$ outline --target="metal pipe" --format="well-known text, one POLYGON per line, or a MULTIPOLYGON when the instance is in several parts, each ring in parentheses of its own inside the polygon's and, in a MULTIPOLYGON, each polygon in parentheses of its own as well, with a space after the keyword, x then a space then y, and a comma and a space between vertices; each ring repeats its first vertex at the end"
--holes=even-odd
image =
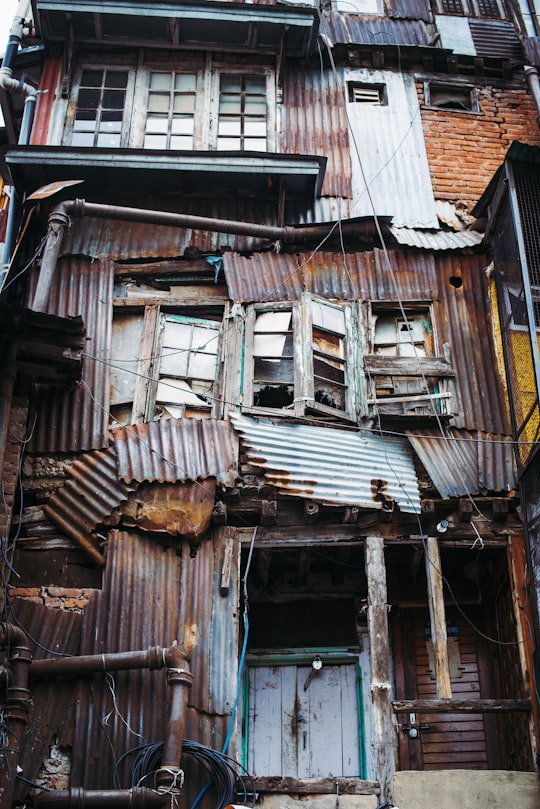
POLYGON ((180 769, 180 764, 185 727, 188 695, 194 679, 189 668, 190 657, 179 645, 173 644, 167 651, 167 682, 171 689, 171 697, 169 707, 169 719, 162 754, 160 767, 156 775, 156 783, 158 787, 170 791, 178 791, 177 778, 183 775, 180 769))
POLYGON ((80 217, 89 216, 201 230, 247 235, 270 239, 288 244, 303 242, 313 239, 321 240, 329 236, 334 229, 344 236, 355 236, 370 240, 376 239, 377 233, 374 221, 370 219, 358 222, 343 222, 330 225, 315 225, 297 228, 289 226, 282 227, 197 216, 186 214, 95 203, 89 203, 84 200, 77 199, 61 202, 55 207, 49 218, 49 231, 33 303, 31 308, 36 311, 44 311, 49 297, 53 274, 60 250, 62 239, 71 217, 80 217))
MULTIPOLYGON (((18 92, 26 96, 22 121, 18 142, 21 146, 29 144, 38 90, 25 82, 13 78, 13 67, 18 50, 22 42, 25 23, 24 13, 28 7, 28 0, 20 0, 12 24, 5 52, 0 69, 0 87, 7 92, 18 92)), ((3 264, 0 274, 0 291, 8 273, 15 240, 20 207, 18 195, 13 191, 9 207, 3 258, 3 264)))
POLYGON ((147 788, 136 787, 122 790, 87 790, 80 788, 72 788, 68 790, 44 792, 37 797, 34 802, 37 807, 44 807, 48 809, 82 809, 99 806, 132 809, 159 809, 170 803, 170 795, 157 792, 147 788))
POLYGON ((172 649, 180 648, 174 645, 169 649, 165 649, 159 646, 149 648, 145 650, 59 658, 34 661, 30 669, 30 678, 74 677, 101 672, 140 669, 156 670, 164 668, 169 665, 168 661, 172 649))
POLYGON ((11 670, 11 683, 7 690, 3 713, 8 743, 2 747, 2 767, 0 771, 0 806, 11 807, 20 752, 20 747, 28 722, 28 715, 30 704, 30 693, 27 687, 28 683, 28 673, 32 658, 30 649, 27 645, 27 639, 25 634, 20 628, 10 624, 2 624, 0 628, 0 645, 4 648, 9 648, 9 659, 11 670))
POLYGON ((537 123, 540 127, 540 80, 537 68, 532 66, 525 66, 524 71, 527 79, 527 83, 533 97, 537 112, 537 123))

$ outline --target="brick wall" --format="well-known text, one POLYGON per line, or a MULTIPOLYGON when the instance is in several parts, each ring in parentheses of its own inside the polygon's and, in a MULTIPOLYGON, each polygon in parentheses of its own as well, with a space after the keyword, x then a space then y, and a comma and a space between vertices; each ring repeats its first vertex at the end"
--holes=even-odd
POLYGON ((49 608, 58 609, 81 613, 88 602, 93 590, 89 589, 68 588, 64 588, 52 586, 44 587, 14 587, 9 587, 9 594, 10 598, 22 597, 35 603, 41 604, 49 608))
MULTIPOLYGON (((482 114, 462 113, 455 111, 422 109, 421 113, 428 159, 435 198, 466 204, 468 211, 474 206, 503 160, 510 145, 515 140, 540 147, 540 130, 537 123, 537 111, 531 96, 526 89, 503 89, 485 87, 479 89, 479 101, 482 114)), ((419 83, 417 90, 422 104, 422 87, 419 83)))
POLYGON ((5 535, 6 527, 10 525, 12 512, 19 474, 20 457, 24 446, 28 408, 27 400, 14 399, 12 403, 4 461, 2 472, 2 497, 0 497, 0 534, 5 535))

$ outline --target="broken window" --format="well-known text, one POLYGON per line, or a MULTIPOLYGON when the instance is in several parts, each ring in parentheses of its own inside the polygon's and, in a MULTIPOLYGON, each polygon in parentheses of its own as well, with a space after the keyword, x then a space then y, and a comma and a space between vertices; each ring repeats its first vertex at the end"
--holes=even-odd
POLYGON ((245 405, 257 408, 285 410, 290 414, 302 414, 309 412, 341 417, 354 418, 353 391, 349 382, 353 373, 351 311, 348 306, 332 304, 304 293, 301 301, 292 305, 273 306, 255 305, 248 314, 246 333, 246 349, 252 360, 245 376, 245 405))
POLYGON ((450 365, 444 358, 435 356, 435 344, 430 308, 426 306, 409 306, 403 308, 396 306, 385 308, 373 306, 371 314, 371 352, 364 358, 371 394, 370 403, 377 406, 379 414, 415 416, 425 416, 450 415, 450 392, 447 379, 452 376, 450 365))
POLYGON ((124 128, 124 120, 130 76, 129 71, 110 68, 103 69, 84 69, 81 74, 78 89, 76 106, 72 128, 71 145, 81 147, 96 147, 115 148, 125 145, 126 135, 124 128))
POLYGON ((434 83, 430 81, 424 83, 424 103, 426 106, 433 107, 440 109, 472 112, 479 113, 480 109, 477 90, 473 87, 468 85, 461 86, 454 84, 434 83))
POLYGON ((127 424, 150 420, 161 417, 182 417, 211 415, 214 385, 216 376, 221 323, 217 321, 160 313, 158 307, 148 306, 144 314, 118 314, 113 321, 111 372, 111 412, 117 423, 127 424))

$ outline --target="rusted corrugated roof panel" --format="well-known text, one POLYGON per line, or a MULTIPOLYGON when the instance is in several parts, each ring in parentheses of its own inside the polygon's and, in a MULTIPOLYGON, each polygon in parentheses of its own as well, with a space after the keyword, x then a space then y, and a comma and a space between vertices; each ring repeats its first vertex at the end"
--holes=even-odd
POLYGON ((369 252, 343 255, 319 251, 309 254, 292 255, 269 253, 258 253, 247 259, 231 252, 224 255, 224 269, 230 296, 235 302, 294 300, 300 298, 303 291, 340 300, 399 300, 424 300, 435 297, 437 288, 433 258, 428 254, 393 252, 386 254, 376 249, 369 252))
POLYGON ((420 499, 414 466, 405 441, 371 434, 314 427, 301 424, 279 424, 256 420, 232 414, 231 418, 235 428, 241 433, 250 463, 263 469, 267 480, 283 494, 300 497, 328 504, 354 505, 370 509, 384 509, 384 502, 394 501, 404 513, 420 513, 420 499))
POLYGON ((99 547, 96 538, 92 533, 97 525, 101 523, 123 502, 127 500, 130 491, 134 489, 119 479, 117 469, 116 454, 113 448, 105 451, 97 451, 84 455, 65 469, 71 478, 44 504, 44 510, 53 522, 61 527, 63 531, 85 549, 90 544, 99 554, 99 547))
POLYGON ((388 16, 395 18, 422 20, 429 23, 432 19, 431 10, 429 0, 386 0, 386 4, 388 16))
POLYGON ((469 18, 469 25, 477 56, 491 56, 520 63, 523 63, 523 52, 513 24, 497 20, 485 20, 477 18, 469 18))
POLYGON ((381 17, 368 17, 364 15, 349 15, 330 11, 323 15, 319 34, 327 36, 333 45, 346 44, 377 46, 428 46, 432 38, 425 22, 418 20, 400 20, 381 17))
POLYGON ((448 254, 435 257, 438 280, 438 295, 439 303, 434 306, 434 315, 441 343, 448 343, 450 350, 450 361, 456 373, 456 414, 453 421, 455 427, 473 430, 481 430, 499 435, 508 435, 510 431, 506 400, 502 385, 496 370, 498 366, 494 353, 490 325, 490 314, 485 270, 487 262, 485 256, 459 256, 448 254), (463 283, 457 288, 450 282, 451 278, 462 279, 463 283))
MULTIPOLYGON (((65 680, 59 687, 58 682, 32 681, 30 718, 31 726, 35 731, 23 734, 21 745, 21 760, 24 764, 23 777, 35 782, 44 759, 48 756, 50 748, 55 743, 65 747, 71 744, 72 728, 72 706, 75 690, 75 684, 65 680)), ((28 644, 32 651, 32 659, 37 660, 55 657, 59 654, 69 656, 79 654, 82 615, 57 609, 51 609, 26 599, 14 598, 11 603, 13 615, 8 616, 8 620, 14 621, 28 633, 28 644), (39 638, 40 646, 35 645, 30 638, 39 638), (45 650, 51 650, 51 655, 45 650)), ((31 787, 18 779, 14 798, 21 800, 31 787)))
POLYGON ((421 230, 409 228, 400 228, 391 226, 390 231, 398 243, 405 245, 422 249, 439 251, 456 250, 471 247, 475 247, 482 243, 483 239, 483 234, 475 231, 435 231, 421 230))
POLYGON ((433 429, 412 430, 407 432, 411 445, 421 460, 434 484, 443 498, 483 494, 490 492, 508 492, 516 487, 512 442, 509 437, 450 428, 443 432, 433 429))
POLYGON ((214 476, 224 487, 233 485, 236 475, 236 460, 231 441, 229 422, 207 419, 167 419, 159 421, 122 427, 111 432, 117 456, 119 477, 128 483, 147 481, 170 482, 203 479, 214 476))
POLYGON ((146 531, 167 533, 173 536, 180 536, 185 539, 196 540, 209 529, 215 501, 216 479, 208 478, 202 483, 198 481, 167 483, 142 483, 122 507, 122 524, 127 527, 133 526, 146 531))
MULTIPOLYGON (((154 539, 117 531, 110 532, 106 573, 102 592, 95 593, 85 610, 82 634, 81 655, 142 649, 157 645, 166 647, 176 639, 191 655, 190 668, 194 678, 190 694, 185 737, 220 750, 224 740, 237 687, 239 546, 233 529, 221 529, 213 539, 203 542, 195 557, 191 557, 188 543, 175 547, 164 547, 154 539), (221 588, 226 532, 232 531, 232 542, 230 587, 227 594, 221 588)), ((103 677, 93 677, 91 687, 83 682, 80 687, 73 748, 72 786, 83 786, 88 789, 104 789, 113 787, 113 761, 140 744, 163 740, 167 721, 168 692, 165 670, 151 671, 116 672, 110 686, 103 677)), ((120 785, 127 786, 132 757, 128 757, 119 769, 120 785)))
POLYGON ((72 257, 58 262, 46 312, 61 317, 82 316, 86 333, 86 345, 83 357, 82 381, 69 392, 37 385, 34 401, 37 417, 35 428, 28 449, 34 452, 65 452, 98 449, 107 446, 109 398, 109 368, 107 364, 110 348, 112 323, 113 263, 108 261, 91 261, 86 258, 72 257))
POLYGON ((343 71, 338 71, 336 75, 330 71, 316 71, 290 68, 286 72, 284 79, 281 136, 280 150, 285 153, 322 155, 328 158, 321 196, 352 197, 349 129, 343 95, 345 83, 343 71))

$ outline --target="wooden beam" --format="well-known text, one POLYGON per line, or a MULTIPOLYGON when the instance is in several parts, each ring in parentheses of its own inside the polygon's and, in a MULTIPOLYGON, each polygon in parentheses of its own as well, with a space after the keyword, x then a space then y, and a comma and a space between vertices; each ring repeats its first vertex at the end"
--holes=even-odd
POLYGON ((395 767, 395 753, 392 708, 390 698, 390 653, 387 610, 387 595, 386 572, 384 556, 384 540, 375 536, 367 536, 366 541, 366 550, 365 559, 368 590, 368 608, 367 613, 371 663, 371 690, 373 713, 372 717, 375 764, 375 771, 378 776, 381 788, 381 800, 393 801, 393 778, 395 767))
POLYGON ((428 537, 426 541, 426 569, 428 589, 428 598, 431 626, 431 635, 433 646, 437 697, 441 699, 450 699, 452 695, 449 667, 445 611, 441 562, 438 540, 434 537, 428 537))
POLYGON ((531 712, 531 699, 508 699, 504 700, 486 699, 473 699, 465 700, 453 699, 435 700, 420 699, 418 700, 399 700, 392 703, 393 710, 397 713, 418 713, 422 714, 445 713, 493 713, 516 712, 531 712))

